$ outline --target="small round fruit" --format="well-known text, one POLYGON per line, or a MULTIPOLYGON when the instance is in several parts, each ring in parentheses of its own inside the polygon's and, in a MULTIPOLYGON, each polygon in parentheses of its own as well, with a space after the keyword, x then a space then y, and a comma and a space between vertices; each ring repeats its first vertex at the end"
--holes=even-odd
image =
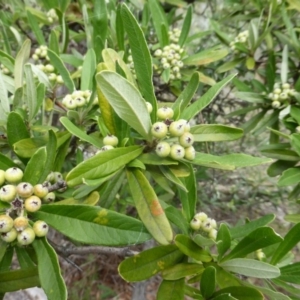
POLYGON ((279 88, 277 88, 273 90, 273 93, 275 94, 279 94, 283 91, 279 88))
POLYGON ((30 197, 33 193, 33 187, 30 183, 24 182, 18 184, 16 190, 17 188, 17 193, 20 197, 25 198, 26 198, 30 197))
POLYGON ((0 232, 3 233, 9 232, 13 227, 14 222, 12 218, 10 216, 6 215, 0 215, 0 232))
POLYGON ((206 221, 208 218, 207 214, 203 212, 200 212, 198 213, 193 217, 201 221, 202 222, 206 221))
POLYGON ((185 154, 185 151, 183 147, 179 145, 176 144, 171 146, 170 155, 173 159, 178 160, 183 158, 185 154))
POLYGON ((160 119, 167 120, 165 119, 170 119, 174 116, 174 112, 172 108, 166 106, 159 108, 157 111, 157 117, 160 119))
POLYGON ((19 216, 21 217, 17 217, 13 222, 13 225, 16 230, 20 232, 21 231, 28 227, 29 222, 27 217, 19 216))
POLYGON ((279 96, 280 100, 284 100, 288 99, 288 94, 284 92, 282 92, 279 96))
POLYGON ((55 193, 53 192, 48 193, 44 198, 43 196, 42 200, 45 204, 46 203, 51 203, 55 201, 55 193))
POLYGON ((5 181, 5 171, 4 170, 0 170, 0 187, 5 181))
POLYGON ((118 144, 118 138, 116 136, 112 135, 106 135, 108 136, 104 137, 103 141, 104 145, 117 146, 118 144))
POLYGON ((35 234, 33 229, 29 227, 25 229, 20 233, 18 234, 17 238, 20 245, 27 245, 31 244, 34 240, 35 238, 35 234))
POLYGON ((151 130, 152 135, 157 138, 163 138, 167 135, 168 131, 168 128, 166 124, 162 122, 157 122, 153 124, 151 130))
POLYGON ((47 187, 42 184, 38 184, 33 187, 33 194, 40 198, 42 198, 46 196, 49 192, 47 187))
POLYGON ((57 83, 63 84, 64 82, 64 81, 61 75, 58 75, 56 79, 57 83))
POLYGON ((59 172, 54 172, 54 181, 55 183, 59 181, 62 181, 63 179, 63 175, 59 172))
POLYGON ((165 142, 161 142, 157 144, 156 148, 156 152, 158 156, 162 157, 166 157, 170 154, 171 148, 169 144, 170 143, 165 142))
POLYGON ((0 190, 0 200, 4 202, 11 202, 16 196, 17 191, 15 186, 13 185, 4 185, 0 190))
POLYGON ((104 146, 100 149, 99 153, 102 152, 103 152, 114 149, 114 147, 110 145, 106 145, 104 146))
POLYGON ((49 64, 48 63, 45 67, 45 70, 47 73, 51 73, 55 70, 54 69, 53 65, 49 64))
POLYGON ((280 107, 281 105, 282 104, 278 101, 273 101, 272 103, 272 107, 276 109, 280 107))
POLYGON ((190 227, 194 230, 199 230, 201 226, 201 221, 195 218, 193 218, 190 223, 190 227))
POLYGON ((5 179, 10 183, 16 183, 20 182, 23 176, 23 171, 20 169, 16 167, 14 167, 7 169, 5 172, 5 179))
POLYGON ((194 142, 194 138, 193 134, 192 134, 188 132, 184 132, 184 134, 183 135, 179 137, 179 141, 180 145, 184 147, 185 148, 192 146, 192 145, 194 142))
POLYGON ((41 205, 41 199, 38 197, 33 195, 25 200, 24 206, 26 210, 26 211, 31 212, 35 212, 40 209, 41 205))
POLYGON ((258 260, 262 260, 266 257, 264 252, 260 249, 256 251, 256 255, 258 260))
POLYGON ((207 218, 205 222, 204 220, 201 226, 202 230, 209 233, 212 229, 216 229, 212 226, 214 226, 214 223, 211 218, 207 218))
POLYGON ((83 107, 86 103, 86 101, 84 97, 78 97, 73 100, 76 102, 76 106, 79 107, 83 107))
POLYGON ((1 239, 6 242, 9 243, 14 241, 17 237, 18 233, 15 228, 11 227, 13 228, 9 231, 4 233, 1 233, 1 239))
POLYGON ((283 89, 289 89, 290 88, 290 84, 288 83, 283 83, 282 86, 283 89))
POLYGON ((195 148, 192 146, 185 148, 185 155, 184 157, 189 160, 194 160, 196 153, 195 148))
POLYGON ((297 126, 295 129, 296 133, 300 133, 300 126, 297 126))
POLYGON ((55 183, 55 176, 54 172, 50 172, 47 177, 46 180, 47 181, 51 183, 55 183))
POLYGON ((34 230, 36 236, 39 237, 43 237, 47 235, 49 228, 49 227, 46 222, 39 220, 40 221, 36 221, 33 226, 33 230, 34 230))
POLYGON ((174 136, 178 137, 182 135, 183 135, 185 126, 180 122, 179 121, 175 121, 171 123, 169 127, 169 131, 172 136, 174 136))
POLYGON ((153 107, 151 103, 150 102, 146 102, 147 109, 148 113, 151 113, 153 109, 153 107))
POLYGON ((217 230, 215 229, 211 229, 208 234, 208 237, 212 239, 212 240, 216 240, 217 236, 217 230))

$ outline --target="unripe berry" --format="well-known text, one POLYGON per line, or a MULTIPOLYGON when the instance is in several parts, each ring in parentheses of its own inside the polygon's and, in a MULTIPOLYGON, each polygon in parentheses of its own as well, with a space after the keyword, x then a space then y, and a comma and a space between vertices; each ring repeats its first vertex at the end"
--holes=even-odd
POLYGON ((297 126, 295 129, 296 132, 299 133, 300 133, 300 126, 297 126))
POLYGON ((106 135, 108 136, 104 137, 103 141, 104 145, 117 146, 118 144, 118 138, 116 136, 112 135, 106 135))
POLYGON ((58 75, 56 79, 57 83, 63 84, 64 83, 63 79, 61 75, 58 75))
POLYGON ((152 135, 157 138, 163 138, 167 135, 168 131, 168 128, 166 124, 162 122, 157 122, 153 124, 151 130, 152 135))
POLYGON ((77 106, 77 101, 73 99, 70 99, 64 102, 66 103, 64 105, 67 107, 65 108, 71 109, 75 109, 77 106))
POLYGON ((16 167, 14 167, 7 169, 5 172, 5 179, 10 183, 16 183, 20 182, 23 176, 23 171, 20 169, 16 167))
POLYGON ((0 200, 6 202, 11 202, 16 196, 17 190, 16 192, 16 187, 13 185, 4 185, 0 190, 0 200))
POLYGON ((27 245, 31 244, 34 240, 35 238, 35 234, 33 229, 29 227, 25 229, 20 233, 18 234, 17 238, 20 245, 27 245))
POLYGON ((13 222, 13 225, 15 229, 19 232, 24 230, 24 229, 28 227, 28 224, 29 222, 27 217, 19 216, 21 217, 17 217, 13 222))
POLYGON ((54 70, 54 68, 51 64, 47 64, 45 67, 45 71, 48 73, 52 73, 54 70))
POLYGON ((272 107, 276 109, 280 107, 281 105, 282 104, 278 101, 273 101, 272 103, 272 107))
POLYGON ((185 154, 185 151, 183 147, 179 145, 176 144, 171 146, 170 155, 173 159, 178 160, 183 158, 185 154))
POLYGON ((84 95, 83 91, 79 90, 75 91, 74 91, 71 96, 72 96, 73 99, 75 99, 79 97, 83 97, 84 95))
POLYGON ((92 94, 90 90, 86 90, 84 91, 83 92, 83 97, 86 97, 84 98, 89 99, 91 95, 92 94))
POLYGON ((179 137, 179 141, 180 145, 184 147, 185 148, 192 146, 192 145, 194 142, 194 136, 189 132, 184 132, 184 134, 183 135, 179 137))
POLYGON ((159 108, 157 111, 157 116, 159 119, 163 119, 163 120, 167 119, 171 119, 173 117, 174 113, 173 109, 169 107, 164 106, 164 107, 159 108))
POLYGON ((106 145, 102 147, 98 153, 103 152, 114 149, 114 147, 110 145, 106 145))
POLYGON ((163 63, 163 69, 167 69, 170 68, 170 64, 169 63, 165 63, 164 65, 163 63))
POLYGON ((49 228, 46 222, 39 220, 40 221, 36 221, 33 226, 33 230, 34 230, 36 236, 38 237, 42 237, 47 235, 49 228))
POLYGON ((201 221, 202 222, 206 221, 208 218, 207 214, 203 212, 200 212, 198 213, 193 217, 201 221))
POLYGON ((55 201, 55 197, 56 197, 54 193, 55 192, 51 192, 49 193, 44 197, 42 199, 43 202, 46 203, 51 203, 55 201))
POLYGON ((201 221, 195 218, 193 218, 190 223, 190 227, 194 230, 199 230, 201 226, 201 221))
POLYGON ((148 113, 151 113, 153 109, 153 107, 151 103, 150 102, 146 102, 147 109, 148 113))
POLYGON ((0 170, 0 187, 5 181, 5 171, 4 170, 0 170))
POLYGON ((208 237, 214 240, 216 240, 217 236, 217 230, 215 229, 211 229, 208 234, 208 237))
POLYGON ((185 126, 181 122, 177 121, 175 121, 171 123, 169 127, 169 131, 172 136, 178 136, 178 137, 182 135, 183 135, 185 126))
POLYGON ((283 92, 279 95, 280 100, 284 100, 288 99, 288 94, 283 92))
POLYGON ((77 97, 76 99, 75 97, 76 106, 79 107, 83 107, 86 103, 86 101, 84 97, 77 97))
POLYGON ((6 215, 0 215, 0 232, 3 233, 9 232, 13 227, 14 222, 12 218, 10 216, 6 215))
POLYGON ((49 80, 52 81, 56 81, 57 79, 57 75, 54 73, 50 73, 48 77, 49 80))
POLYGON ((38 184, 33 187, 33 191, 34 195, 35 195, 40 198, 41 198, 45 197, 48 193, 49 192, 47 187, 42 184, 38 184))
POLYGON ((26 198, 30 197, 33 193, 33 187, 30 183, 24 182, 20 183, 19 183, 17 187, 17 193, 20 197, 25 198, 26 198))
POLYGON ((256 255, 258 260, 262 260, 266 257, 264 252, 260 249, 256 251, 256 255))
POLYGON ((290 84, 288 83, 283 83, 282 86, 283 89, 289 89, 290 88, 290 84))
POLYGON ((63 180, 63 177, 61 173, 59 172, 54 172, 54 181, 55 183, 59 181, 63 180))
POLYGON ((18 232, 17 232, 15 228, 12 227, 10 231, 2 233, 1 234, 1 239, 6 242, 9 243, 14 241, 17 237, 18 232))
POLYGON ((207 218, 206 221, 203 222, 201 226, 202 230, 209 233, 212 229, 214 229, 213 227, 214 223, 213 223, 211 218, 207 218))
POLYGON ((279 94, 283 91, 279 88, 277 88, 273 90, 273 93, 275 94, 279 94))
POLYGON ((40 56, 41 58, 45 58, 47 55, 47 50, 42 50, 40 54, 40 56))
POLYGON ((170 143, 165 142, 161 142, 157 144, 156 148, 156 152, 158 156, 162 157, 166 157, 170 154, 171 148, 169 144, 170 143))
POLYGON ((26 211, 31 212, 35 212, 40 209, 41 205, 41 199, 38 197, 33 195, 25 200, 24 206, 26 210, 26 211))
POLYGON ((160 57, 162 54, 162 50, 161 49, 157 49, 154 53, 155 56, 160 57))
POLYGON ((279 100, 279 94, 273 94, 272 100, 274 101, 279 100))
POLYGON ((39 58, 37 54, 33 54, 32 57, 33 60, 37 61, 39 58))

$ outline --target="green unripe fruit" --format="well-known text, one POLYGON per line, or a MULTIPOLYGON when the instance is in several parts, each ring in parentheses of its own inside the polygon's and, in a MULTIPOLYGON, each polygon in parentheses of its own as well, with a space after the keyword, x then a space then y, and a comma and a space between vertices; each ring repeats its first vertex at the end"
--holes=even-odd
POLYGON ((192 145, 194 142, 194 137, 191 133, 187 132, 183 132, 185 133, 183 135, 179 137, 179 141, 180 145, 184 147, 185 148, 192 146, 192 145))
POLYGON ((47 181, 53 183, 55 182, 55 177, 54 172, 50 172, 47 177, 46 180, 47 181))
POLYGON ((42 200, 45 204, 46 203, 51 203, 55 201, 55 197, 56 197, 54 192, 52 192, 48 193, 44 198, 43 196, 42 200))
POLYGON ((54 182, 57 182, 63 180, 63 177, 61 173, 59 172, 54 172, 54 182))
POLYGON ((196 152, 194 147, 192 146, 185 148, 185 158, 188 160, 194 160, 196 155, 196 152))
POLYGON ((19 216, 21 217, 17 217, 13 222, 13 225, 15 229, 19 232, 24 230, 24 229, 28 227, 29 222, 27 217, 19 216))
POLYGON ((21 233, 18 234, 17 239, 20 245, 27 245, 31 244, 34 240, 35 238, 35 234, 33 229, 28 227, 29 228, 24 229, 21 233))
POLYGON ((20 182, 23 176, 23 171, 20 169, 16 167, 14 167, 7 169, 5 172, 5 179, 10 183, 16 183, 20 182))
POLYGON ((116 136, 112 135, 106 135, 108 136, 104 137, 103 141, 104 145, 117 146, 118 144, 118 138, 116 136))
POLYGON ((172 108, 168 107, 164 106, 166 107, 162 107, 157 110, 157 116, 159 119, 163 119, 163 120, 167 119, 171 119, 174 115, 174 112, 172 108))
POLYGON ((281 105, 282 104, 278 101, 273 101, 272 103, 272 107, 276 109, 280 107, 281 105))
POLYGON ((86 101, 84 97, 77 97, 74 99, 76 103, 77 108, 78 107, 83 107, 86 103, 86 101))
POLYGON ((256 256, 258 260, 262 260, 266 257, 264 252, 260 249, 256 251, 256 256))
POLYGON ((5 171, 4 170, 0 170, 0 187, 5 181, 5 171))
POLYGON ((206 221, 208 218, 207 214, 203 212, 199 212, 201 213, 198 213, 193 217, 201 221, 202 222, 206 221))
POLYGON ((190 223, 190 227, 194 230, 199 230, 201 226, 201 221, 195 218, 193 218, 190 223))
POLYGON ((156 152, 158 156, 162 157, 166 157, 170 154, 171 148, 169 144, 170 143, 165 142, 161 142, 157 144, 156 148, 156 152))
POLYGON ((208 234, 208 237, 212 239, 212 240, 216 240, 217 236, 217 230, 215 229, 211 229, 208 234))
POLYGON ((9 231, 4 233, 1 233, 1 239, 6 242, 9 243, 13 242, 17 237, 18 233, 15 228, 11 227, 13 228, 9 231))
POLYGON ((213 228, 214 230, 214 224, 211 218, 207 218, 206 221, 203 222, 201 226, 202 230, 209 233, 213 228))
POLYGON ((52 73, 54 70, 54 68, 51 64, 47 64, 45 67, 45 71, 48 73, 52 73))
POLYGON ((168 132, 168 128, 166 124, 162 122, 157 122, 153 124, 151 130, 152 136, 157 137, 155 138, 160 138, 160 139, 165 137, 166 136, 168 132))
POLYGON ((279 100, 279 94, 273 94, 272 100, 274 101, 279 100))
POLYGON ((14 222, 12 218, 10 216, 6 215, 0 215, 0 232, 3 233, 9 232, 13 227, 14 222))
POLYGON ((56 80, 57 82, 58 83, 63 84, 64 83, 63 79, 61 75, 58 75, 56 80))
POLYGON ((36 236, 39 237, 43 237, 47 235, 49 228, 49 227, 46 222, 39 220, 40 221, 36 221, 33 226, 33 230, 34 230, 36 236))
POLYGON ((16 196, 17 191, 15 186, 13 185, 4 185, 0 190, 0 200, 6 202, 11 202, 16 196))
POLYGON ((185 126, 180 122, 179 121, 175 121, 171 123, 169 127, 169 131, 172 136, 176 136, 178 137, 182 135, 183 135, 185 126))
POLYGON ((25 200, 24 206, 26 210, 26 211, 31 212, 35 212, 40 209, 41 205, 41 199, 38 197, 33 195, 25 200))
POLYGON ((146 102, 147 109, 148 113, 151 113, 153 111, 153 107, 151 103, 150 102, 146 102))
POLYGON ((47 187, 43 186, 43 184, 38 184, 33 187, 33 191, 34 195, 35 195, 40 198, 42 198, 46 196, 49 192, 47 187))
POLYGON ((288 94, 283 92, 279 95, 280 100, 284 100, 288 99, 288 94))
POLYGON ((279 88, 277 88, 273 90, 273 93, 275 94, 279 94, 283 91, 279 88))
POLYGON ((283 89, 289 89, 290 88, 290 84, 288 83, 283 83, 282 86, 283 89))
POLYGON ((24 182, 20 183, 19 183, 17 187, 17 193, 20 197, 25 198, 26 198, 30 197, 33 193, 33 187, 30 183, 24 182))
POLYGON ((91 91, 90 90, 87 90, 83 91, 83 96, 87 99, 89 99, 91 95, 91 91))
POLYGON ((106 145, 102 147, 98 153, 108 151, 114 149, 114 147, 110 145, 106 145))
POLYGON ((57 77, 58 76, 54 73, 50 73, 48 76, 48 79, 51 81, 56 81, 57 77))
POLYGON ((173 159, 178 160, 183 158, 185 154, 185 151, 183 147, 179 145, 176 144, 171 146, 170 155, 173 159))
POLYGON ((300 133, 300 126, 297 126, 295 129, 296 132, 299 133, 300 133))

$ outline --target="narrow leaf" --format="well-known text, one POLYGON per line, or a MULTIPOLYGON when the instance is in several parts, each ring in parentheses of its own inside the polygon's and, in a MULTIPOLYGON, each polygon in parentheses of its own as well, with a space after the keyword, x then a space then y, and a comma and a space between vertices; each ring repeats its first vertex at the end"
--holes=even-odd
POLYGON ((185 283, 184 278, 183 279, 173 280, 163 280, 160 285, 157 292, 157 296, 156 299, 159 300, 183 300, 184 298, 184 287, 185 283))
POLYGON ((200 283, 200 289, 201 293, 205 299, 210 298, 214 292, 216 287, 216 269, 212 266, 206 267, 202 275, 200 283))

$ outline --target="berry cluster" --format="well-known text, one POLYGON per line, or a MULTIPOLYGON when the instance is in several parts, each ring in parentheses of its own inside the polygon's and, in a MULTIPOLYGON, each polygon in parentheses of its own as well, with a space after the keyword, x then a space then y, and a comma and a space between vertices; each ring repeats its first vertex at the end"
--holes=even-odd
POLYGON ((204 234, 210 238, 214 240, 216 240, 217 234, 217 224, 215 220, 211 218, 208 218, 207 214, 206 214, 203 212, 198 212, 191 221, 190 224, 191 228, 196 231, 201 231, 202 234, 204 234))
POLYGON ((63 98, 62 103, 67 109, 74 109, 79 108, 85 106, 88 102, 90 98, 91 94, 91 91, 88 90, 84 91, 76 90, 78 91, 74 91, 72 94, 68 94, 63 98))
POLYGON ((53 22, 58 21, 58 17, 56 13, 55 8, 54 10, 53 8, 49 10, 46 15, 47 15, 47 20, 48 18, 49 23, 55 23, 53 22))
POLYGON ((6 75, 10 74, 10 71, 2 64, 0 64, 0 69, 2 73, 6 75))
POLYGON ((113 135, 109 134, 105 137, 104 136, 103 142, 104 146, 99 150, 95 153, 97 154, 101 152, 107 151, 115 148, 118 144, 118 142, 119 142, 117 137, 113 135))
POLYGON ((195 157, 195 150, 193 146, 194 138, 190 132, 190 126, 187 120, 182 119, 175 121, 171 120, 174 114, 172 108, 164 106, 166 107, 159 108, 157 112, 157 118, 164 120, 156 122, 152 125, 151 132, 153 137, 159 140, 158 144, 156 146, 156 151, 157 155, 161 157, 165 157, 169 156, 177 160, 185 158, 192 161, 195 157), (170 137, 178 137, 178 142, 170 144, 167 140, 170 137))
POLYGON ((277 109, 278 108, 279 108, 286 103, 284 102, 288 102, 296 95, 296 91, 295 90, 290 88, 290 84, 289 83, 285 83, 281 84, 280 83, 276 83, 273 88, 273 90, 272 92, 268 94, 268 100, 269 98, 272 102, 272 107, 277 109))
POLYGON ((246 43, 248 39, 249 35, 248 29, 244 31, 239 33, 237 37, 235 37, 234 41, 230 42, 230 44, 229 45, 232 50, 235 50, 236 48, 235 44, 240 43, 246 43))
POLYGON ((170 42, 178 44, 180 35, 181 35, 181 30, 177 28, 173 28, 175 29, 169 31, 168 34, 170 42))
POLYGON ((258 260, 264 260, 264 259, 266 256, 264 252, 263 253, 262 249, 258 249, 257 251, 256 249, 256 256, 258 260))

